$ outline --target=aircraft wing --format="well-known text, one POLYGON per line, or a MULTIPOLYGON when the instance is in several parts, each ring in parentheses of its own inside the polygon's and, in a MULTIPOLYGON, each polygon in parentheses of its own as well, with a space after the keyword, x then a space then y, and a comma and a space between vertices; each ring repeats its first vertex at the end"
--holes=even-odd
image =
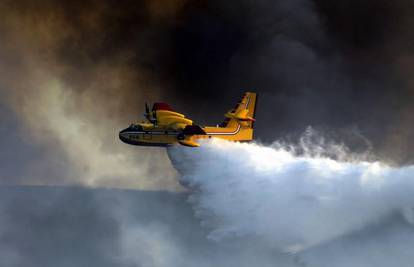
POLYGON ((201 145, 194 141, 194 135, 206 135, 206 133, 200 126, 196 125, 187 125, 183 130, 182 134, 179 138, 178 142, 182 145, 192 147, 198 147, 201 145))
POLYGON ((192 125, 193 121, 187 118, 182 114, 174 111, 168 104, 164 103, 155 103, 152 110, 153 114, 153 116, 156 120, 157 124, 160 126, 164 126, 168 128, 175 129, 183 129, 188 125, 192 125))

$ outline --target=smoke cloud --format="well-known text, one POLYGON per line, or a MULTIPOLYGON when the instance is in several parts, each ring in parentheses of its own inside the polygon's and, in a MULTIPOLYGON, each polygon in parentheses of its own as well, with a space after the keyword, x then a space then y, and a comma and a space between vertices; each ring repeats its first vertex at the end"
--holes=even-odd
POLYGON ((413 4, 408 1, 331 0, 253 1, 124 0, 44 1, 7 1, 0 2, 0 136, 0 185, 78 185, 90 187, 116 187, 166 191, 134 191, 48 187, 0 187, 0 266, 71 266, 75 265, 120 266, 296 266, 412 266, 414 212, 412 208, 412 128, 413 4), (197 189, 187 193, 171 193, 182 189, 176 180, 177 174, 163 150, 132 147, 119 143, 118 131, 139 118, 144 102, 165 101, 200 124, 216 124, 246 89, 260 93, 255 136, 266 144, 284 138, 285 144, 258 145, 205 142, 198 151, 179 147, 170 151, 175 164, 184 175, 180 181, 197 189), (336 141, 321 147, 290 146, 291 141, 309 125, 328 133, 336 141), (350 145, 349 151, 337 143, 350 145), (351 153, 367 150, 367 155, 351 153))
POLYGON ((217 124, 243 91, 256 90, 260 96, 255 137, 268 143, 278 139, 299 134, 309 125, 332 132, 340 141, 360 144, 368 139, 372 149, 384 160, 401 165, 411 163, 410 145, 412 137, 411 116, 412 84, 409 71, 412 60, 410 3, 398 1, 390 5, 385 1, 352 1, 348 4, 333 4, 328 1, 240 1, 236 3, 217 1, 123 1, 88 1, 65 3, 49 0, 38 3, 23 0, 1 2, 0 49, 1 121, 1 132, 10 136, 2 142, 3 174, 0 180, 2 184, 79 184, 176 190, 175 171, 168 165, 164 152, 155 149, 144 155, 146 150, 127 148, 116 139, 118 130, 139 119, 143 101, 167 101, 200 124, 217 124))
MULTIPOLYGON (((135 11, 112 12, 111 5, 103 3, 96 10, 94 1, 70 5, 48 0, 38 4, 24 1, 18 2, 6 1, 1 4, 3 22, 0 28, 1 45, 0 50, 3 59, 0 64, 2 101, 5 110, 13 115, 8 129, 3 125, 5 134, 16 136, 17 141, 3 144, 4 157, 10 161, 17 156, 20 166, 24 166, 24 170, 17 170, 17 164, 5 165, 9 175, 2 175, 1 184, 77 184, 91 186, 130 187, 139 188, 176 190, 180 188, 175 181, 175 172, 169 164, 164 152, 160 148, 144 154, 142 149, 127 148, 117 139, 118 131, 141 118, 142 103, 147 100, 160 98, 161 82, 156 82, 153 71, 144 66, 146 61, 154 64, 156 55, 153 48, 139 40, 135 42, 143 46, 133 48, 124 46, 124 40, 109 41, 120 28, 128 32, 123 26, 110 24, 126 17, 139 15, 135 11), (14 156, 16 150, 22 150, 31 154, 35 151, 36 156, 26 156, 24 152, 14 156)), ((167 10, 153 15, 157 18, 175 14, 176 4, 171 4, 167 10)), ((152 15, 135 22, 136 30, 147 25, 154 19, 152 15)), ((152 10, 157 8, 150 5, 147 10, 152 14, 152 10)))

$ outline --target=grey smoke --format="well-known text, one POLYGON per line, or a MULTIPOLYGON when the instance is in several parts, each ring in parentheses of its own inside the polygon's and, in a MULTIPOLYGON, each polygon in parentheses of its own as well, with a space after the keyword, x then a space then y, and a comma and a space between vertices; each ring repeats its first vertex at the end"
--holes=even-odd
POLYGON ((394 265, 405 267, 411 266, 413 259, 412 250, 414 229, 400 214, 393 214, 373 224, 296 254, 283 253, 270 247, 253 236, 236 237, 218 242, 206 238, 208 232, 194 216, 192 206, 187 202, 188 194, 182 193, 134 191, 111 189, 95 189, 63 187, 1 187, 0 192, 0 211, 2 215, 0 221, 0 265, 13 267, 28 266, 115 266, 129 267, 136 266, 154 267, 175 266, 282 266, 291 267, 314 266, 377 266, 384 267, 394 265))

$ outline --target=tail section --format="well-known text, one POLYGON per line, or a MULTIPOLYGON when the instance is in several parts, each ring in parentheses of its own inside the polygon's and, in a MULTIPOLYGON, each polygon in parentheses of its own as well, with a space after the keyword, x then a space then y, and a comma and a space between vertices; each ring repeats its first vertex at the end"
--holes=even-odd
POLYGON ((248 92, 243 95, 242 99, 238 102, 234 108, 225 114, 226 119, 220 126, 232 132, 232 136, 228 139, 236 141, 249 141, 253 140, 254 125, 255 119, 255 114, 257 98, 257 93, 248 92))
POLYGON ((257 98, 257 93, 248 92, 243 95, 242 99, 238 102, 234 108, 225 114, 226 120, 218 127, 203 127, 204 133, 205 138, 209 138, 214 137, 234 141, 250 141, 253 139, 253 135, 255 118, 255 113, 257 98))
POLYGON ((243 130, 243 128, 248 129, 253 129, 255 120, 255 113, 257 97, 257 93, 248 92, 243 95, 241 100, 236 105, 232 110, 225 114, 226 120, 219 126, 227 128, 236 128, 239 124, 243 130))

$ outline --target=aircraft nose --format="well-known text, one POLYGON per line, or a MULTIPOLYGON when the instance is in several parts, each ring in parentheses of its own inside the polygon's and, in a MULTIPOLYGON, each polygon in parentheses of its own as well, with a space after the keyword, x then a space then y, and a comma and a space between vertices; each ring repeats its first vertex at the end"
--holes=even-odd
POLYGON ((127 128, 119 132, 119 139, 123 142, 127 143, 128 141, 127 136, 126 138, 125 132, 129 129, 127 128))
POLYGON ((130 127, 126 128, 120 131, 119 133, 121 136, 121 134, 126 132, 129 128, 130 127))

